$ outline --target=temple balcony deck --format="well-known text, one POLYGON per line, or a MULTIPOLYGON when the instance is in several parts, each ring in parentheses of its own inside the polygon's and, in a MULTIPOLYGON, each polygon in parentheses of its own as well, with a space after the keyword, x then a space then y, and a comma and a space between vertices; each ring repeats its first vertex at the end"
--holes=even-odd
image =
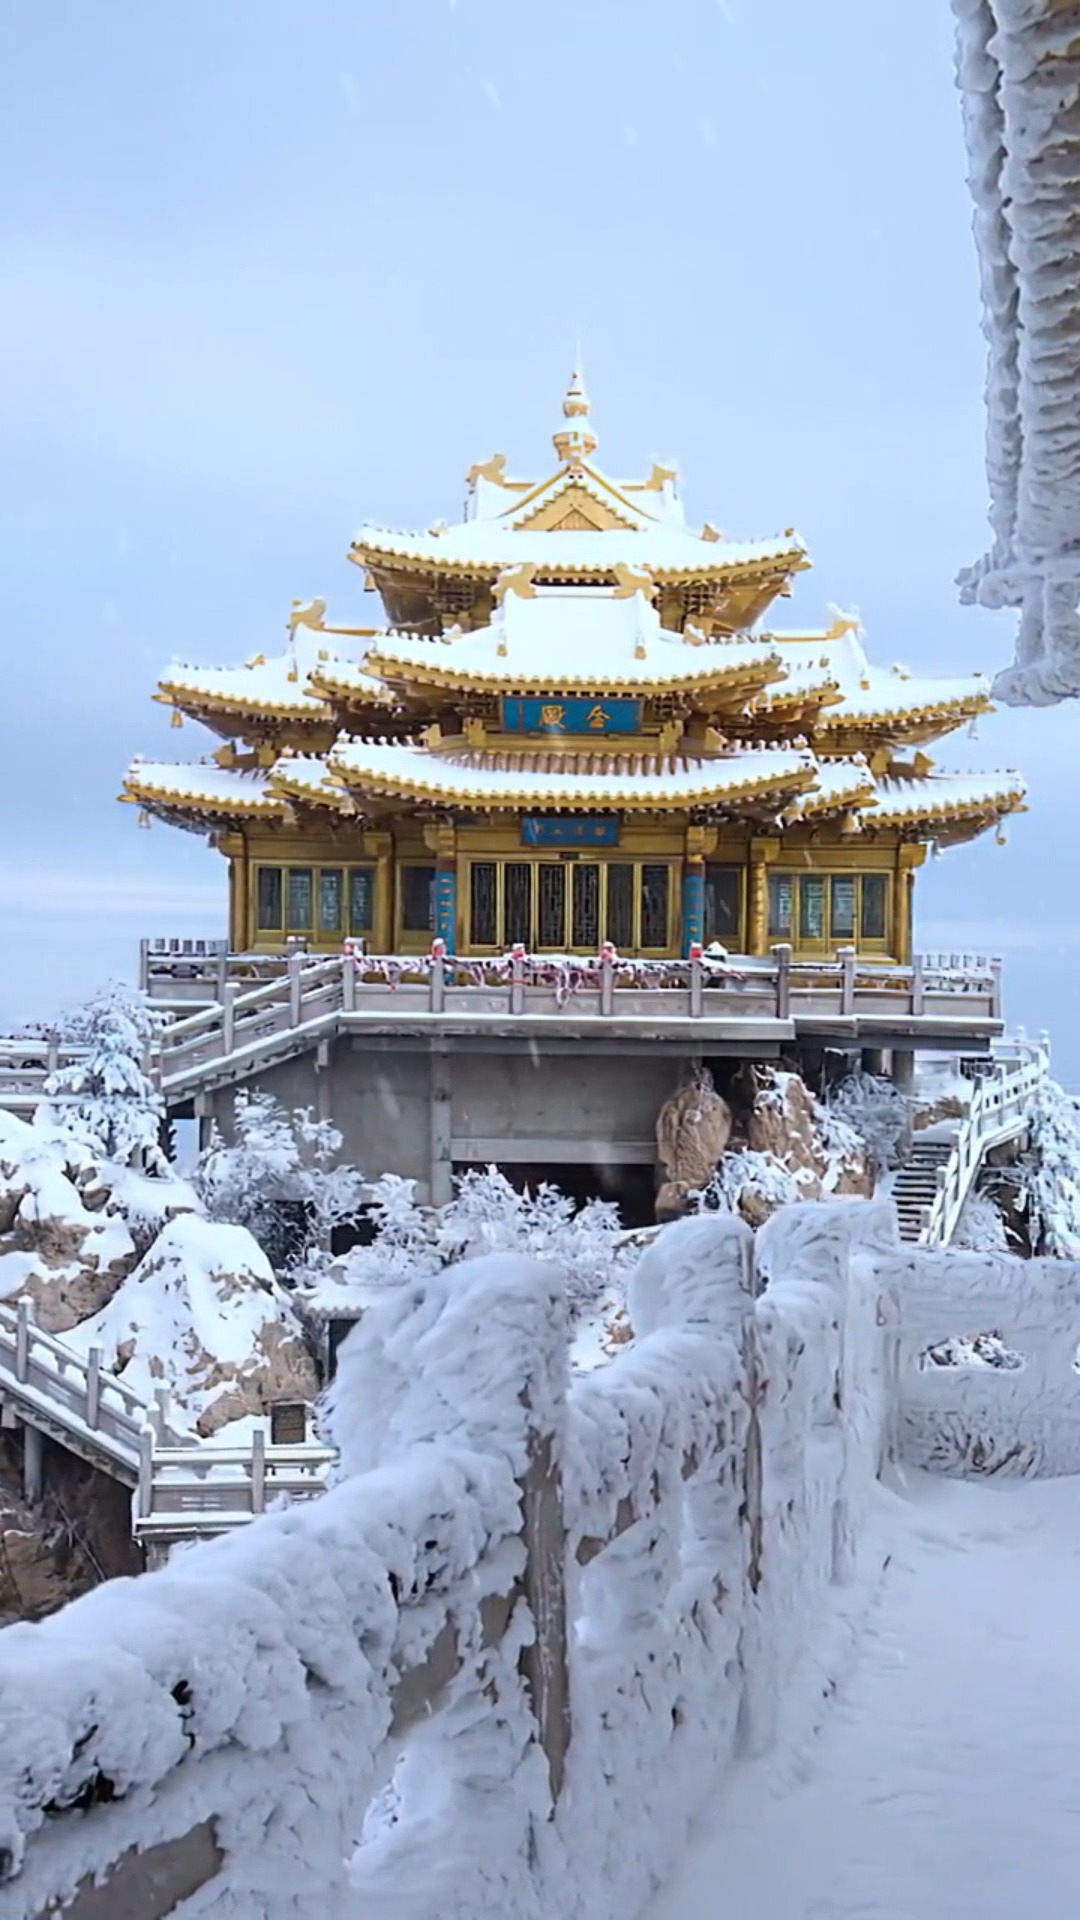
POLYGON ((211 1085, 240 1081, 306 1048, 348 1037, 356 1047, 376 1051, 636 1051, 774 1057, 792 1046, 984 1052, 1002 1031, 1000 963, 964 955, 919 956, 907 967, 864 961, 850 949, 833 959, 795 960, 785 946, 763 957, 653 961, 517 955, 488 959, 430 955, 258 955, 230 953, 222 942, 144 942, 142 986, 172 1016, 162 1036, 160 1074, 170 1104, 211 1085))

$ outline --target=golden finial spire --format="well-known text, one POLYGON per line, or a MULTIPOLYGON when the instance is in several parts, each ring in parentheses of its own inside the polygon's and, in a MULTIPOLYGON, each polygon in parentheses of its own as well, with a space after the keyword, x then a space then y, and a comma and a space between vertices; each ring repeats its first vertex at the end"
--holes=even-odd
POLYGON ((595 452, 598 442, 590 421, 590 403, 582 375, 574 370, 561 406, 567 424, 559 429, 553 437, 553 443, 560 460, 567 464, 583 460, 595 452))

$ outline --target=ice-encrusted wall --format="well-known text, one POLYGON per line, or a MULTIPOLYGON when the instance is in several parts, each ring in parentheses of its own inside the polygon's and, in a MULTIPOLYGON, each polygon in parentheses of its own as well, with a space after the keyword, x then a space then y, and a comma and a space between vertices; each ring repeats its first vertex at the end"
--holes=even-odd
POLYGON ((1080 1473, 1080 1374, 1075 1369, 1080 1336, 1080 1263, 1047 1258, 1027 1261, 1005 1254, 908 1249, 885 1258, 880 1269, 884 1285, 901 1303, 902 1320, 898 1357, 902 1455, 913 1464, 948 1473, 1053 1475, 1080 1473), (963 1337, 995 1331, 1024 1364, 1007 1368, 983 1365, 941 1366, 925 1364, 926 1351, 953 1336, 963 1337))
POLYGON ((0 1920, 31 1920, 57 1895, 76 1898, 71 1913, 126 1912, 119 1893, 77 1886, 127 1853, 203 1829, 217 1852, 179 1906, 132 1905, 131 1913, 294 1920, 316 1911, 331 1920, 466 1920, 490 1910, 510 1920, 629 1920, 672 1867, 697 1808, 735 1757, 768 1744, 781 1702, 872 1548, 866 1522, 893 1425, 889 1366, 892 1308, 879 1263, 897 1251, 888 1207, 841 1203, 790 1208, 759 1234, 720 1214, 677 1223, 648 1248, 631 1289, 637 1343, 605 1368, 566 1384, 566 1335, 557 1277, 534 1262, 497 1255, 388 1292, 346 1345, 333 1408, 345 1477, 320 1503, 255 1522, 231 1540, 182 1552, 164 1571, 105 1588, 45 1622, 0 1634, 0 1920), (543 1685, 555 1699, 561 1659, 569 1664, 570 1736, 558 1804, 550 1815, 551 1746, 535 1739, 534 1622, 523 1594, 539 1595, 543 1685), (558 1536, 522 1535, 521 1488, 540 1459, 547 1520, 563 1504, 558 1536), (568 1632, 548 1587, 525 1576, 538 1555, 558 1573, 568 1632), (406 1708, 418 1673, 438 1711, 419 1721, 406 1708))

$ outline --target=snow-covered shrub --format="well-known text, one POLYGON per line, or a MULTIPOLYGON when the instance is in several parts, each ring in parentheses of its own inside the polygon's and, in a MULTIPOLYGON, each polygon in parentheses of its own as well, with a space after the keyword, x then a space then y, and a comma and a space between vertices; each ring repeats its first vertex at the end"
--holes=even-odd
POLYGON ((560 1269, 572 1315, 594 1304, 620 1271, 631 1266, 637 1250, 626 1250, 615 1203, 592 1199, 575 1212, 574 1202, 549 1183, 520 1191, 494 1166, 457 1177, 454 1199, 441 1209, 423 1208, 416 1203, 414 1182, 387 1174, 369 1188, 367 1212, 376 1229, 370 1245, 355 1248, 337 1262, 319 1300, 324 1304, 332 1301, 336 1287, 366 1291, 398 1280, 424 1278, 457 1261, 492 1252, 516 1252, 545 1260, 560 1269))
POLYGON ((1022 1167, 1023 1184, 1027 1190, 1033 1251, 1068 1259, 1080 1258, 1080 1108, 1055 1081, 1043 1080, 1031 1121, 1032 1156, 1022 1167))
POLYGON ((774 1155, 750 1149, 734 1149, 724 1155, 708 1185, 690 1196, 695 1211, 726 1211, 753 1220, 762 1219, 779 1206, 799 1201, 802 1197, 797 1179, 774 1155))
POLYGON ((248 1228, 278 1270, 287 1270, 294 1280, 309 1280, 330 1262, 330 1237, 335 1229, 357 1222, 363 1203, 363 1176, 354 1166, 335 1163, 343 1138, 331 1122, 313 1119, 310 1108, 287 1112, 270 1093, 241 1091, 234 1100, 233 1139, 227 1142, 216 1127, 196 1166, 192 1183, 210 1219, 248 1228))
POLYGON ((90 1001, 62 1018, 56 1033, 62 1043, 88 1048, 85 1057, 56 1070, 46 1081, 45 1123, 65 1131, 109 1160, 164 1173, 167 1164, 159 1142, 165 1105, 147 1069, 148 1056, 160 1029, 160 1016, 142 994, 115 982, 90 1001))
POLYGON ((966 1200, 952 1238, 952 1245, 967 1250, 985 1252, 1005 1252, 1009 1250, 1004 1221, 998 1208, 987 1194, 972 1190, 966 1200))
POLYGON ((828 1114, 833 1126, 844 1129, 843 1138, 852 1133, 869 1152, 879 1174, 898 1166, 904 1136, 909 1120, 909 1102, 890 1079, 859 1071, 850 1075, 831 1089, 828 1099, 828 1114))

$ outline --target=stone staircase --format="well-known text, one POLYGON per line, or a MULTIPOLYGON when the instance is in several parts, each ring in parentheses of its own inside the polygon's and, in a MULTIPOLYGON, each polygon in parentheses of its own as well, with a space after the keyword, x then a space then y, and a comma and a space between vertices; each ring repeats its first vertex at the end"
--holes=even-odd
POLYGON ((926 1217, 933 1205, 939 1190, 939 1170, 946 1169, 954 1151, 954 1141, 949 1138, 916 1138, 908 1159, 898 1173, 892 1186, 892 1197, 898 1214, 900 1238, 915 1244, 922 1239, 926 1217))

